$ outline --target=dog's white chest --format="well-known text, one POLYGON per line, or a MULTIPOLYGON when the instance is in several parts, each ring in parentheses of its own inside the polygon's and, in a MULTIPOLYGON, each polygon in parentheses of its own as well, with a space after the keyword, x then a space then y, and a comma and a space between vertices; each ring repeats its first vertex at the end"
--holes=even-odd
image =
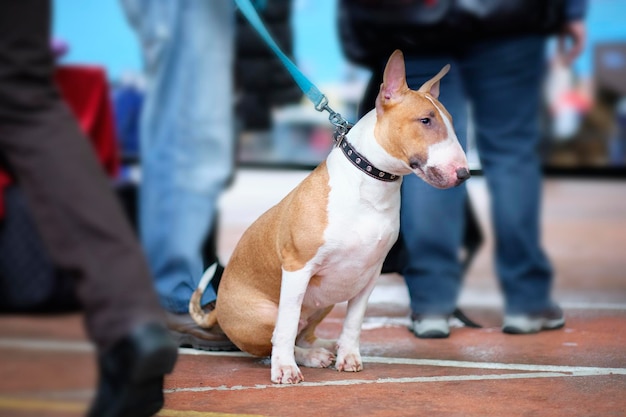
POLYGON ((305 304, 317 306, 330 305, 349 300, 363 290, 371 280, 377 276, 386 255, 397 238, 399 226, 399 185, 390 187, 377 187, 384 184, 361 184, 356 187, 345 186, 344 182, 335 183, 329 195, 328 214, 328 224, 324 234, 324 243, 313 260, 317 266, 315 285, 310 285, 305 296, 305 304))

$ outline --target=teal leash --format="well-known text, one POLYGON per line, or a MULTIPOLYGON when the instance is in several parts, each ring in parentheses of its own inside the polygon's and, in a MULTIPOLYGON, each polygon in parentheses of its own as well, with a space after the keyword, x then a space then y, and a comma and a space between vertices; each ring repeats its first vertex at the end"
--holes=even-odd
MULTIPOLYGON (((352 125, 329 106, 327 97, 308 79, 280 48, 276 43, 266 28, 256 9, 250 0, 234 0, 240 11, 254 28, 265 42, 281 61, 296 83, 306 96, 314 105, 315 109, 320 112, 327 111, 329 114, 329 121, 336 127, 335 141, 339 144, 352 125)), ((267 2, 257 0, 261 8, 267 2)))

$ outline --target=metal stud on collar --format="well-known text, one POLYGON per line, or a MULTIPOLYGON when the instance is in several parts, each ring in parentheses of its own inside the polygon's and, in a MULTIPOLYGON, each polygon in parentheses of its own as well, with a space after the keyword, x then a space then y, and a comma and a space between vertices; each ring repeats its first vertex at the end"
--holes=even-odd
POLYGON ((352 147, 348 141, 341 138, 341 142, 337 144, 341 149, 344 154, 352 163, 357 168, 369 176, 376 179, 387 182, 392 182, 398 180, 400 176, 383 171, 373 166, 366 158, 361 155, 352 147))

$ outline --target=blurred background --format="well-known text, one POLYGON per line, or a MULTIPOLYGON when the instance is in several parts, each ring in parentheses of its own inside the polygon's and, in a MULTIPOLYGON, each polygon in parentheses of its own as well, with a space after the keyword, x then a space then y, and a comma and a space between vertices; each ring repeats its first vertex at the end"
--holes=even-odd
MULTIPOLYGON (((589 36, 588 48, 571 69, 550 61, 550 50, 547 51, 550 69, 545 88, 543 157, 547 174, 626 177, 626 0, 590 0, 590 9, 587 20, 589 36)), ((115 138, 126 167, 133 164, 137 156, 136 123, 143 86, 140 49, 117 1, 83 0, 55 0, 54 36, 60 65, 101 67, 104 71, 114 111, 115 138)), ((296 64, 328 97, 332 107, 350 121, 354 121, 358 103, 369 75, 367 71, 352 65, 345 60, 339 47, 336 23, 336 2, 332 0, 294 0, 290 21, 293 38, 293 54, 296 64)), ((239 161, 242 166, 310 169, 324 159, 331 146, 331 127, 327 120, 327 114, 316 112, 310 102, 303 97, 300 103, 270 108, 271 122, 263 128, 241 126, 239 133, 239 161)), ((470 138, 469 155, 473 170, 480 169, 470 138)), ((120 175, 128 175, 124 168, 120 175)))
MULTIPOLYGON (((493 327, 500 320, 493 307, 503 308, 504 303, 496 276, 489 193, 485 178, 477 174, 467 184, 482 236, 476 256, 464 280, 458 306, 470 309, 470 316, 489 327, 482 332, 459 333, 444 350, 422 342, 412 345, 405 328, 410 321, 409 294, 400 274, 384 274, 369 300, 369 326, 398 327, 396 339, 385 333, 372 333, 364 338, 375 356, 394 348, 392 355, 454 358, 482 362, 494 360, 530 363, 565 363, 626 368, 623 350, 626 327, 626 78, 626 0, 591 0, 587 20, 589 46, 572 68, 563 68, 551 59, 552 44, 546 54, 550 69, 544 88, 542 152, 546 176, 542 216, 542 239, 555 270, 554 298, 567 311, 568 328, 542 339, 498 339, 493 327)), ((137 124, 145 86, 139 44, 124 15, 119 0, 54 0, 53 45, 59 65, 56 77, 63 94, 95 148, 132 219, 136 221, 136 194, 141 178, 137 124)), ((223 263, 229 259, 238 240, 251 223, 295 187, 330 152, 332 128, 326 113, 317 112, 296 87, 296 95, 282 99, 289 105, 272 105, 265 114, 261 105, 238 103, 238 171, 232 184, 220 199, 218 254, 223 263), (244 116, 258 116, 257 120, 244 120, 244 116)), ((78 415, 91 395, 97 368, 83 352, 91 354, 79 316, 34 318, 5 315, 0 322, 0 416, 78 415)), ((296 65, 328 96, 331 107, 350 121, 355 121, 356 110, 370 73, 348 63, 341 52, 336 24, 336 0, 293 0, 287 30, 293 35, 291 48, 296 65)), ((610 389, 598 402, 587 395, 591 384, 599 391, 608 386, 624 387, 614 374, 610 381, 597 383, 597 374, 592 382, 565 382, 569 396, 542 394, 523 399, 544 408, 552 396, 566 402, 573 395, 589 402, 579 411, 596 410, 598 403, 624 410, 624 397, 614 396, 610 389)), ((207 387, 206 366, 184 365, 184 383, 207 387)), ((480 166, 470 135, 468 154, 473 173, 480 174, 480 166)), ((183 379, 170 379, 169 408, 176 407, 172 396, 183 379)), ((206 403, 196 403, 214 410, 216 396, 210 394, 206 403)), ((227 367, 236 366, 221 356, 218 360, 227 367)), ((246 66, 238 53, 238 65, 246 66)), ((525 387, 510 392, 529 392, 525 387)), ((338 324, 331 317, 331 329, 338 324)), ((265 47, 249 44, 249 49, 265 47)))

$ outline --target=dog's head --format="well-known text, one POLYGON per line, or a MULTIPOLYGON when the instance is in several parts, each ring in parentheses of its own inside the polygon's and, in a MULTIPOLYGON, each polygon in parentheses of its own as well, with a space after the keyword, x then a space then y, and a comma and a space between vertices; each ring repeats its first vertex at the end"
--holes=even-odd
POLYGON ((377 123, 375 129, 375 136, 380 145, 392 156, 406 166, 407 173, 413 172, 428 183, 438 188, 447 188, 459 185, 470 176, 467 160, 453 128, 451 116, 438 100, 439 92, 439 80, 450 70, 447 64, 438 74, 424 84, 416 91, 410 89, 406 82, 405 66, 402 51, 396 50, 390 57, 384 72, 383 79, 376 102, 377 123))

